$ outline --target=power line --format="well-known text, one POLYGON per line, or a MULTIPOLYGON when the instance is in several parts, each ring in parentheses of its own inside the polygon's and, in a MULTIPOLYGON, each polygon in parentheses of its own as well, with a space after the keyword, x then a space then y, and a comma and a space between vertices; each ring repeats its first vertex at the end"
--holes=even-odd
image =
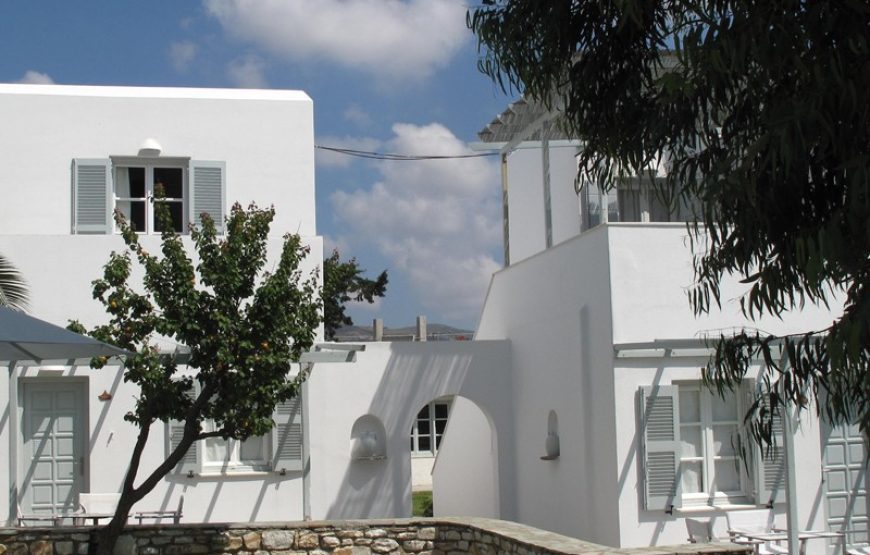
POLYGON ((402 161, 439 160, 476 158, 494 156, 499 155, 499 152, 483 152, 466 154, 450 155, 411 155, 392 153, 383 153, 320 145, 314 145, 318 149, 356 157, 379 160, 402 161))

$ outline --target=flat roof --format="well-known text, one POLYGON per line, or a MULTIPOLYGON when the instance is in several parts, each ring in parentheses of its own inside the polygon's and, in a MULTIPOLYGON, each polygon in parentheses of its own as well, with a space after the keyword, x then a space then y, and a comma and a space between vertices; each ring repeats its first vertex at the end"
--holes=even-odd
POLYGON ((310 97, 304 92, 300 90, 223 88, 166 87, 116 86, 33 84, 0 84, 0 94, 67 96, 125 98, 164 98, 189 99, 246 100, 312 101, 310 97))

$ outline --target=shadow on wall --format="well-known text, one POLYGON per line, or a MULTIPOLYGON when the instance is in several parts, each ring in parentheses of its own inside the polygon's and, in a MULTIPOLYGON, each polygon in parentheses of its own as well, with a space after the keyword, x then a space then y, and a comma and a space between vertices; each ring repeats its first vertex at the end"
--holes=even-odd
MULTIPOLYGON (((497 419, 490 408, 497 399, 509 390, 509 367, 493 363, 492 348, 506 350, 506 343, 488 342, 490 347, 474 341, 465 344, 455 343, 395 343, 389 345, 389 358, 371 398, 367 412, 383 424, 386 436, 386 460, 350 460, 325 517, 329 519, 403 517, 412 515, 410 432, 420 407, 437 398, 451 395, 462 396, 474 402, 486 415, 493 430, 492 435, 501 437, 511 426, 506 409, 497 419)), ((359 396, 369 393, 360 391, 359 396)), ((374 368, 366 371, 380 371, 374 368)))

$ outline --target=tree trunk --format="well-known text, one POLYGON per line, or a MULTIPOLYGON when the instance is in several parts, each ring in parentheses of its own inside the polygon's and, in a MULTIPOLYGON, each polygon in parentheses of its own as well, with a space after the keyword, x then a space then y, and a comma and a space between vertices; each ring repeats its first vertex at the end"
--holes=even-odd
POLYGON ((96 546, 90 546, 90 555, 112 555, 117 541, 123 532, 133 506, 155 488, 162 479, 175 467, 195 441, 215 434, 200 434, 199 424, 196 418, 204 405, 214 392, 215 386, 210 383, 202 392, 189 410, 185 421, 184 434, 178 446, 137 488, 135 482, 144 449, 147 443, 151 424, 142 425, 135 444, 117 508, 112 519, 106 527, 98 531, 96 538, 96 546))

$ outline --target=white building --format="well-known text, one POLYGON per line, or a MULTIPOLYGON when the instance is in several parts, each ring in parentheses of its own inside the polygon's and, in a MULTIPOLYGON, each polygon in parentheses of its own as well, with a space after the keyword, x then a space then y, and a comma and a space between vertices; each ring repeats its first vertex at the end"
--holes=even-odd
MULTIPOLYGON (((17 85, 0 85, 0 157, 6 168, 0 180, 0 249, 29 281, 32 314, 62 326, 74 318, 90 327, 106 319, 101 304, 91 298, 91 281, 99 277, 111 251, 124 248, 110 215, 118 207, 140 229, 140 243, 153 252, 159 246, 149 200, 157 183, 162 183, 178 231, 206 210, 220 223, 234 201, 275 207, 276 215, 269 239, 270 252, 277 255, 283 233, 299 233, 311 250, 306 269, 319 268, 323 243, 315 228, 313 101, 301 91, 273 91, 17 85)), ((408 431, 417 426, 416 447, 420 455, 428 445, 417 413, 430 403, 467 394, 502 420, 509 420, 509 407, 496 406, 507 394, 507 346, 499 342, 375 343, 352 364, 317 364, 292 415, 276 414, 277 423, 289 426, 288 441, 276 434, 238 444, 213 439, 199 444, 134 510, 174 509, 184 495, 184 522, 238 522, 411 515, 411 448, 408 431)), ((0 521, 12 523, 19 508, 23 514, 68 513, 77 509, 79 494, 119 492, 136 434, 123 418, 136 394, 116 366, 94 371, 83 361, 50 363, 0 371, 0 444, 9 456, 0 458, 0 521)), ((164 458, 172 439, 170 426, 154 425, 139 475, 144 476, 164 458)), ((482 501, 497 513, 496 471, 490 467, 483 482, 490 481, 482 501)), ((428 434, 430 454, 443 434, 428 434)), ((445 425, 433 414, 433 430, 445 425)), ((511 451, 509 437, 498 448, 511 451)))
MULTIPOLYGON (((250 521, 408 516, 411 510, 412 456, 437 451, 432 472, 436 514, 499 516, 616 547, 684 543, 686 516, 711 518, 721 534, 725 511, 773 504, 781 521, 784 508, 770 475, 741 466, 731 447, 741 413, 741 395, 722 403, 698 387, 704 357, 699 338, 706 333, 747 325, 737 308, 740 284, 725 283, 723 310, 695 319, 684 291, 693 278, 686 231, 633 180, 612 195, 574 188, 576 143, 560 136, 539 108, 516 103, 482 139, 503 149, 507 266, 493 276, 475 342, 368 343, 353 363, 317 363, 290 426, 301 432, 290 446, 271 436, 242 445, 202 444, 135 509, 173 509, 183 494, 185 522, 250 521), (653 386, 658 400, 673 400, 659 435, 651 437, 644 413, 667 406, 648 401, 653 386), (651 441, 670 434, 681 443, 651 441), (681 491, 671 494, 679 467, 681 491), (658 456, 671 467, 648 464, 658 456), (655 481, 648 469, 665 468, 655 481), (450 403, 447 423, 438 415, 450 403)), ((220 217, 234 201, 274 205, 277 213, 270 240, 273 253, 285 232, 298 232, 312 249, 309 269, 322 259, 322 240, 316 235, 312 101, 301 92, 6 85, 0 87, 0 156, 6 169, 0 178, 0 249, 30 281, 33 315, 64 325, 71 317, 93 326, 105 317, 89 292, 111 250, 122 246, 108 215, 117 206, 142 228, 141 241, 152 251, 157 244, 147 198, 157 180, 165 185, 179 229, 204 210, 220 217)), ((78 494, 119 492, 135 434, 123 418, 135 393, 116 367, 93 371, 85 363, 60 362, 0 372, 0 442, 12 456, 0 460, 0 519, 11 523, 20 504, 23 513, 74 511, 78 494)), ((799 521, 802 528, 867 528, 863 443, 855 430, 830 430, 813 418, 804 418, 796 437, 799 521)), ((790 319, 754 323, 773 334, 802 330, 830 322, 830 312, 810 306, 790 319)), ((171 438, 169 427, 158 425, 143 460, 143 471, 162 461, 171 438)))
MULTIPOLYGON (((718 534, 725 535, 725 512, 773 505, 780 525, 785 525, 784 484, 778 477, 781 458, 748 468, 740 462, 736 446, 747 441, 739 426, 744 410, 740 393, 724 401, 706 391, 699 382, 707 356, 700 338, 747 325, 776 334, 826 328, 835 314, 812 305, 781 320, 770 318, 751 323, 741 316, 737 299, 745 288, 734 280, 722 286, 723 309, 695 318, 686 292, 694 277, 687 228, 648 194, 644 181, 632 177, 608 195, 587 185, 577 194, 575 187, 577 142, 561 135, 544 109, 520 100, 480 133, 485 148, 501 148, 507 266, 493 276, 475 339, 510 341, 514 444, 516 520, 602 544, 625 547, 682 543, 686 538, 685 517, 711 519, 718 534), (561 452, 557 458, 545 456, 545 442, 552 431, 558 434, 561 452)), ((795 438, 798 518, 800 529, 867 529, 866 452, 856 427, 831 429, 811 416, 804 417, 795 438)), ((450 416, 446 443, 435 466, 435 510, 444 497, 440 483, 461 453, 450 449, 453 430, 464 428, 462 406, 450 416)), ((465 500, 474 498, 476 476, 469 475, 459 488, 455 476, 450 491, 465 491, 465 500)), ((822 549, 824 543, 814 539, 809 549, 822 549)), ((451 511, 467 512, 453 500, 451 511)))

